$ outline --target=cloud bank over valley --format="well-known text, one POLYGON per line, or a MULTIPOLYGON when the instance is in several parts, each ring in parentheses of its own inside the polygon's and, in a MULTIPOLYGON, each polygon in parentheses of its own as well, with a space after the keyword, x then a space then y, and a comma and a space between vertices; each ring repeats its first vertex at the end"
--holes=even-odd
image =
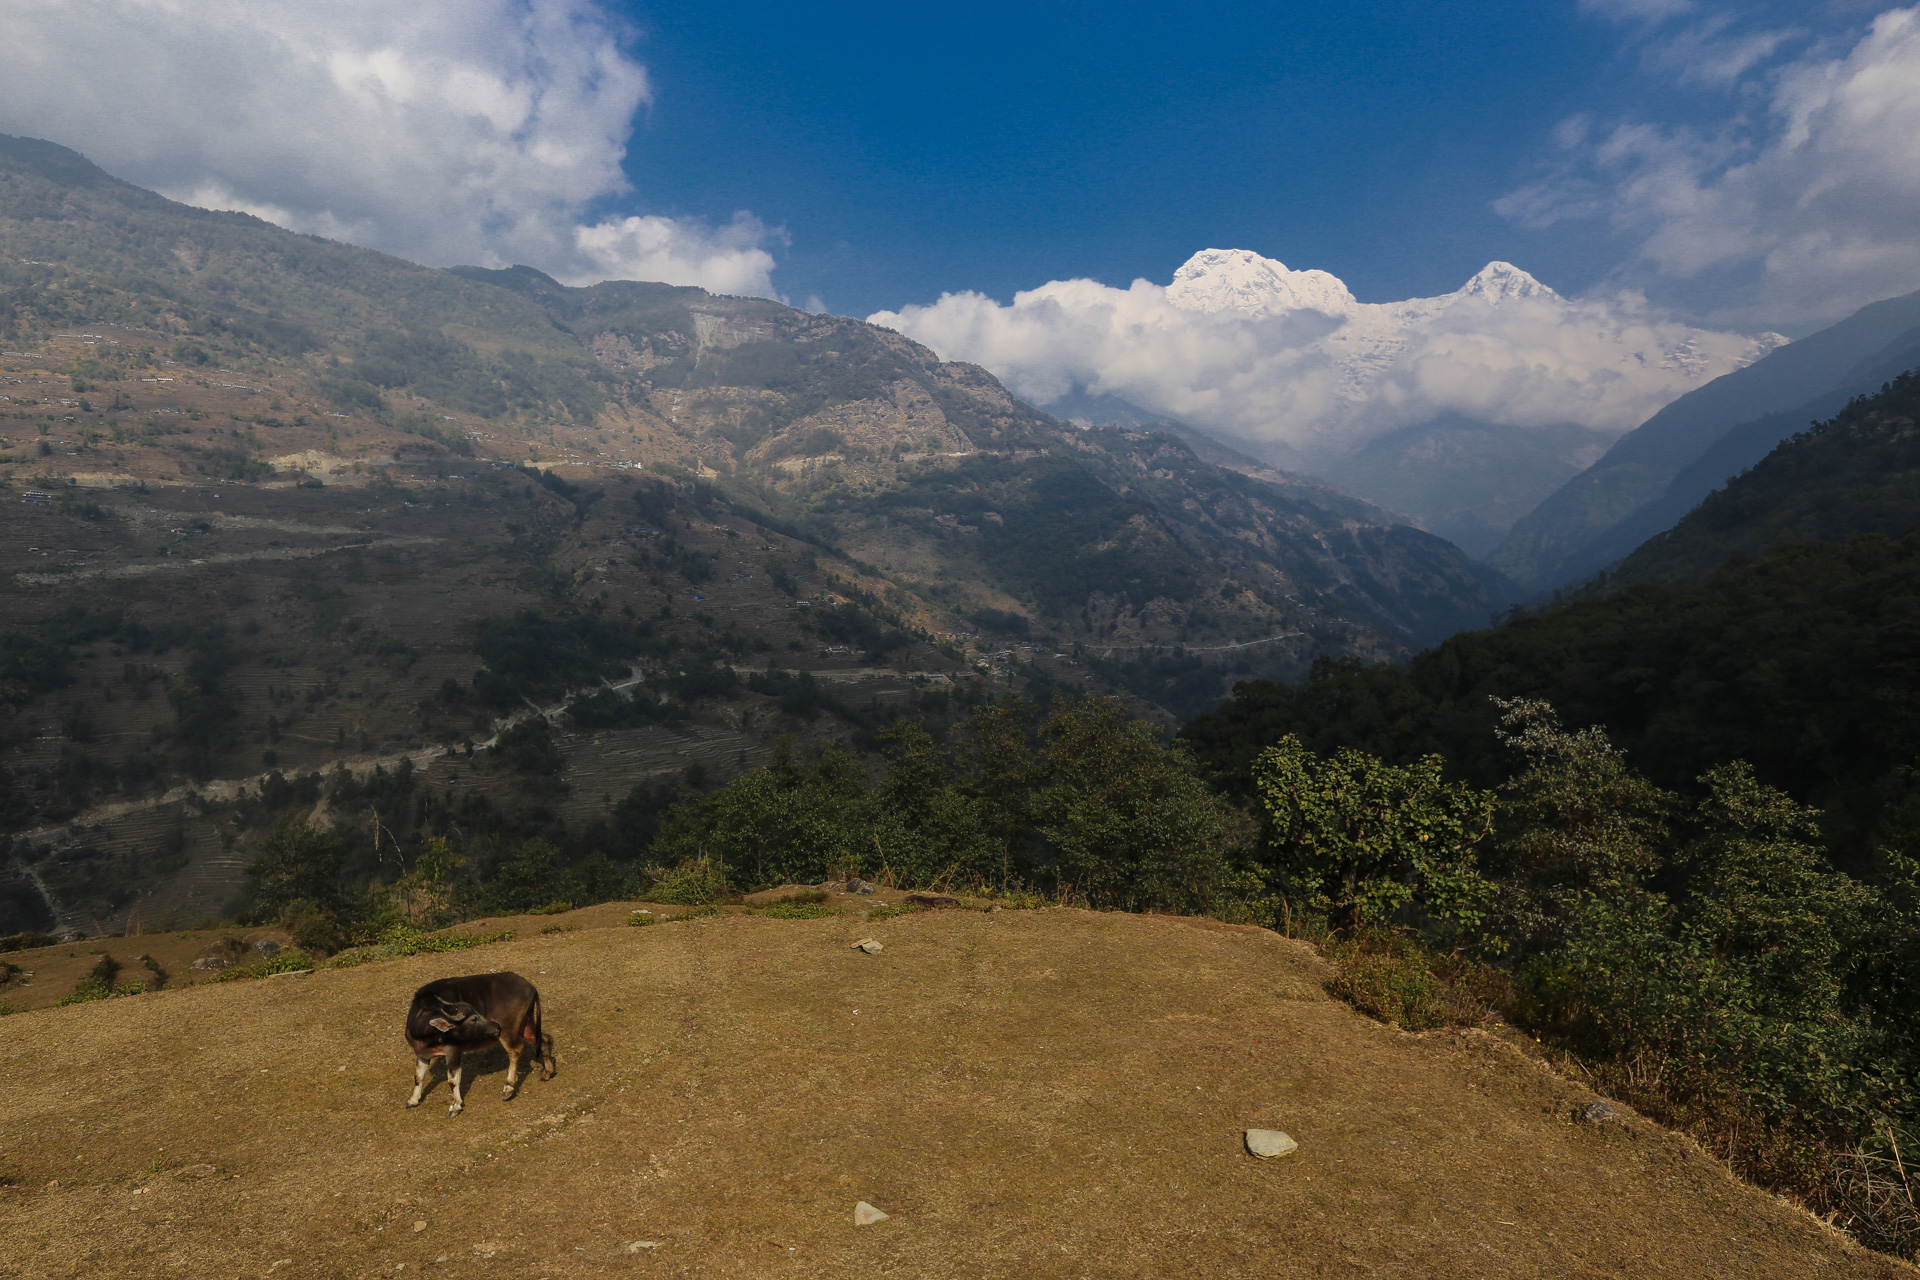
POLYGON ((1608 436, 1628 430, 1675 397, 1759 357, 1784 340, 1773 334, 1748 335, 1693 327, 1651 308, 1635 295, 1566 299, 1511 264, 1493 262, 1452 294, 1388 303, 1360 303, 1337 277, 1320 270, 1298 271, 1249 251, 1210 249, 1193 255, 1164 287, 1142 279, 1123 289, 1084 279, 1050 282, 1002 304, 977 293, 948 293, 932 304, 876 313, 869 320, 902 331, 948 358, 983 364, 1026 399, 1045 406, 1073 395, 1113 396, 1311 468, 1326 469, 1387 433, 1450 417, 1519 430, 1575 426, 1608 436))

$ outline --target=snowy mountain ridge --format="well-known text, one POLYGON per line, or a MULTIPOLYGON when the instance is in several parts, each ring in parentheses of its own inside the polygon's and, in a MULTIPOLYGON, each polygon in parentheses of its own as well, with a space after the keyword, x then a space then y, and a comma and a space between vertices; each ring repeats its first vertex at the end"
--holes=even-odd
POLYGON ((1480 328, 1456 310, 1532 306, 1540 312, 1530 317, 1544 334, 1568 325, 1587 330, 1586 343, 1594 351, 1614 347, 1617 362, 1638 368, 1657 367, 1691 379, 1714 375, 1756 360, 1787 340, 1772 332, 1732 343, 1703 341, 1700 332, 1672 326, 1658 335, 1626 322, 1615 311, 1568 300, 1518 266, 1495 259, 1456 290, 1443 295, 1383 303, 1360 303, 1340 278, 1320 269, 1297 270, 1248 250, 1209 248, 1194 254, 1177 270, 1164 292, 1167 301, 1181 310, 1213 318, 1270 319, 1314 311, 1340 323, 1322 339, 1339 372, 1338 396, 1349 403, 1362 403, 1431 328, 1480 328))
POLYGON ((1427 316, 1457 301, 1473 298, 1494 306, 1504 301, 1535 298, 1558 299, 1559 295, 1522 269, 1504 261, 1491 261, 1456 291, 1436 297, 1381 304, 1360 304, 1340 278, 1320 269, 1292 270, 1281 262, 1247 250, 1206 249, 1194 254, 1176 271, 1166 290, 1166 299, 1183 309, 1208 314, 1235 312, 1248 316, 1277 315, 1306 308, 1346 319, 1381 314, 1405 317, 1427 316))

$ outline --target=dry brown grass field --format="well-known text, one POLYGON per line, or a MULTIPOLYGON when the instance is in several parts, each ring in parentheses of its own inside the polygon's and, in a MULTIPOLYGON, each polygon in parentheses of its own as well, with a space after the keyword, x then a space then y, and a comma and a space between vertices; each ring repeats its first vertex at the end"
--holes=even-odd
POLYGON ((932 1277, 1620 1276, 1861 1277, 1913 1274, 1730 1177, 1693 1147, 1637 1117, 1599 1128, 1572 1121, 1590 1097, 1493 1033, 1403 1035, 1326 996, 1326 967, 1312 949, 1268 932, 1197 921, 1052 909, 791 921, 737 914, 635 929, 615 906, 534 922, 513 942, 279 979, 203 985, 6 1018, 0 1061, 9 1088, 0 1121, 0 1271, 16 1277, 250 1277, 897 1276, 932 1277), (561 1072, 503 1102, 501 1055, 482 1060, 463 1115, 449 1121, 445 1083, 409 1112, 411 1068, 399 1029, 411 990, 431 977, 512 968, 540 985, 561 1072), (1247 1127, 1287 1129, 1301 1144, 1293 1157, 1262 1163, 1241 1149, 1247 1127), (857 1228, 852 1209, 864 1199, 892 1216, 857 1228), (871 956, 850 946, 870 934, 886 946, 871 956))

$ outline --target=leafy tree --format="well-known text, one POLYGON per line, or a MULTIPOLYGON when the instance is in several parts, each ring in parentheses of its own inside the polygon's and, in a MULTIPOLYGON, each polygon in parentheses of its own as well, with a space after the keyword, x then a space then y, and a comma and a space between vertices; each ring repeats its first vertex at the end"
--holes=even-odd
POLYGON ((1565 939, 1570 895, 1582 892, 1615 893, 1651 878, 1662 869, 1681 801, 1630 771, 1623 755, 1596 726, 1572 734, 1563 729, 1551 704, 1535 700, 1495 700, 1504 717, 1496 736, 1521 754, 1526 768, 1501 789, 1498 834, 1481 849, 1481 862, 1495 886, 1483 935, 1489 949, 1516 959, 1560 945, 1565 939))
POLYGON ((1490 887, 1476 868, 1474 850, 1491 829, 1496 797, 1469 786, 1444 782, 1440 757, 1431 755, 1405 766, 1393 766, 1362 752, 1344 748, 1329 758, 1318 757, 1290 735, 1261 754, 1254 768, 1255 789, 1270 821, 1269 847, 1288 897, 1325 914, 1336 933, 1351 936, 1360 926, 1384 922, 1408 908, 1469 925, 1477 923, 1490 887))
POLYGON ((570 890, 566 897, 579 907, 619 899, 627 894, 631 879, 626 870, 609 859, 603 852, 596 851, 572 867, 569 872, 570 890))
POLYGON ((564 756, 552 739, 551 727, 544 718, 534 717, 515 725, 499 734, 490 752, 509 768, 532 777, 554 777, 563 772, 566 762, 564 756))
POLYGON ((291 812, 277 819, 261 842, 260 850, 245 870, 252 913, 258 919, 279 919, 294 902, 304 900, 316 910, 330 910, 341 902, 338 880, 345 855, 337 839, 314 828, 305 818, 291 812))
POLYGON ((1033 842, 1040 819, 1035 806, 1048 772, 1026 729, 1036 710, 1016 695, 975 710, 962 727, 958 755, 965 788, 977 804, 983 826, 994 840, 999 861, 997 880, 1003 883, 1032 875, 1036 865, 1033 842))
POLYGON ((830 868, 878 869, 880 851, 870 815, 872 794, 857 759, 830 743, 811 765, 795 757, 789 743, 782 741, 771 764, 747 774, 720 790, 682 802, 666 813, 652 855, 656 863, 675 864, 706 858, 723 864, 734 882, 743 887, 823 878, 830 868))
POLYGON ((887 773, 877 793, 872 818, 881 863, 894 878, 910 884, 925 885, 962 880, 977 883, 1004 878, 1003 845, 988 831, 977 803, 957 786, 948 760, 921 724, 903 720, 885 730, 887 773))
POLYGON ((559 850, 553 843, 543 838, 534 838, 523 843, 498 869, 486 886, 485 901, 491 911, 501 913, 525 912, 562 898, 566 886, 558 864, 559 850))
POLYGON ((465 862, 442 835, 424 839, 415 852, 413 866, 394 886, 393 896, 401 912, 411 923, 438 926, 450 922, 458 909, 465 862))
POLYGON ((1052 780, 1034 800, 1041 833, 1053 848, 1058 884, 1098 908, 1203 913, 1221 901, 1229 889, 1235 840, 1228 808, 1204 786, 1185 752, 1162 745, 1147 724, 1129 718, 1113 701, 1090 699, 1064 706, 1047 719, 1042 734, 1052 780))

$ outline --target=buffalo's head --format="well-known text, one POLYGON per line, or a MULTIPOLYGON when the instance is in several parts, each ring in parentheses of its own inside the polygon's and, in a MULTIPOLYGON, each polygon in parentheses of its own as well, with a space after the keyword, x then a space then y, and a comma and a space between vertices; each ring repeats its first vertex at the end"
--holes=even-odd
POLYGON ((430 1026, 453 1040, 464 1041, 478 1041, 498 1037, 500 1033, 499 1025, 484 1017, 467 1002, 436 1000, 438 1012, 428 1020, 430 1026))

